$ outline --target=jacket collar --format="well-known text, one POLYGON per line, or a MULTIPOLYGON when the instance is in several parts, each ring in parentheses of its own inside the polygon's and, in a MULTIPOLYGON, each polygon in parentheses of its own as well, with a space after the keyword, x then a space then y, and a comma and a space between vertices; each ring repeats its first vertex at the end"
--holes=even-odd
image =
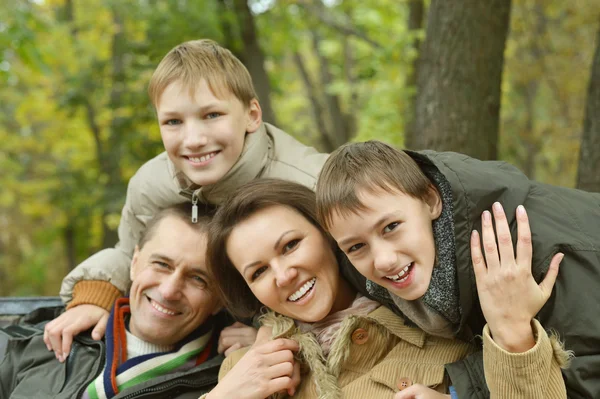
POLYGON ((192 182, 183 172, 179 171, 168 157, 168 167, 173 180, 179 189, 181 194, 190 198, 196 196, 204 203, 218 204, 223 202, 236 188, 260 176, 267 163, 273 148, 272 141, 269 137, 264 123, 255 132, 246 134, 243 150, 238 160, 227 173, 215 184, 204 186, 200 186, 192 182))

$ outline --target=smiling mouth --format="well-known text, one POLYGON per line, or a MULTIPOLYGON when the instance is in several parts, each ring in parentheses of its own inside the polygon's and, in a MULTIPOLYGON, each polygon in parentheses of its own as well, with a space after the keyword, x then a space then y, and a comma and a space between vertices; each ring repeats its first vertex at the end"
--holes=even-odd
POLYGON ((288 297, 288 301, 292 302, 296 302, 301 299, 305 297, 312 289, 314 286, 316 281, 316 277, 315 277, 303 284, 298 290, 288 297))
POLYGON ((180 312, 166 308, 159 304, 159 303, 148 297, 147 298, 152 307, 156 310, 166 315, 173 316, 180 314, 180 312))
POLYGON ((415 262, 412 262, 407 265, 398 273, 394 275, 385 276, 383 277, 394 282, 402 282, 406 280, 409 276, 409 272, 414 263, 415 262))
POLYGON ((207 154, 202 155, 198 157, 192 156, 187 156, 186 158, 191 161, 195 163, 200 163, 205 162, 215 157, 219 152, 220 151, 215 151, 207 154))

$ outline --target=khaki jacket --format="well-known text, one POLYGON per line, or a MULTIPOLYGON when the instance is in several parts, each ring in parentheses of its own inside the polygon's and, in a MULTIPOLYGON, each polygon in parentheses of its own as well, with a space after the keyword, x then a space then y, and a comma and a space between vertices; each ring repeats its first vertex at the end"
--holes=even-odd
MULTIPOLYGON (((273 327, 274 338, 284 337, 296 340, 300 343, 300 359, 306 371, 293 398, 318 398, 322 399, 339 398, 385 398, 392 399, 395 392, 413 384, 422 384, 441 393, 447 393, 451 384, 445 372, 445 364, 460 361, 476 350, 476 346, 456 339, 452 340, 428 335, 419 329, 405 325, 404 320, 382 305, 365 317, 349 316, 344 320, 326 361, 322 361, 322 352, 311 333, 300 333, 290 318, 270 313, 263 317, 262 323, 273 327)), ((511 354, 498 347, 492 340, 487 329, 484 330, 484 356, 491 365, 486 371, 491 397, 505 399, 566 398, 560 368, 553 356, 552 342, 539 323, 535 321, 536 345, 531 350, 522 354, 511 354)), ((233 353, 223 361, 219 375, 219 381, 228 373, 250 348, 244 348, 233 353)))
MULTIPOLYGON (((319 153, 314 148, 305 146, 283 131, 265 122, 255 133, 247 134, 242 154, 239 160, 225 176, 216 184, 200 187, 193 184, 180 172, 176 169, 165 152, 145 163, 130 180, 118 230, 119 242, 116 247, 102 250, 84 261, 68 274, 63 281, 60 294, 65 303, 72 301, 74 285, 83 280, 92 280, 108 282, 120 292, 113 291, 111 300, 104 307, 110 308, 115 298, 127 292, 130 283, 129 268, 134 249, 147 223, 158 210, 178 204, 191 201, 194 194, 200 202, 220 205, 238 187, 256 178, 279 178, 299 183, 314 189, 318 174, 328 155, 319 153)), ((92 295, 89 289, 78 291, 78 295, 92 295)), ((92 299, 86 303, 97 303, 92 299)))

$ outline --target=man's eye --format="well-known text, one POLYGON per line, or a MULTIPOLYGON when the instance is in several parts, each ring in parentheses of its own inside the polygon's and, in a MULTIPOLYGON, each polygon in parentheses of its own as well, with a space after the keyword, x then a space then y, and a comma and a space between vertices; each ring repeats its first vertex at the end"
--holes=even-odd
POLYGON ((299 244, 300 240, 298 239, 294 239, 285 244, 283 248, 283 252, 284 254, 294 249, 299 244))
POLYGON ((161 268, 168 268, 170 267, 167 263, 159 261, 155 261, 154 264, 161 268))
POLYGON ((202 277, 198 275, 194 275, 193 277, 192 275, 192 279, 196 282, 203 285, 206 285, 206 282, 203 277, 202 277))
POLYGON ((351 253, 356 251, 363 247, 365 245, 362 243, 358 243, 360 244, 355 244, 348 248, 347 253, 351 253))
POLYGON ((181 124, 183 122, 179 119, 170 119, 166 121, 165 120, 164 124, 169 126, 173 126, 181 124))
POLYGON ((268 266, 262 266, 255 270, 251 277, 251 281, 253 281, 257 279, 260 275, 266 271, 267 267, 268 266))
POLYGON ((398 222, 393 222, 389 224, 383 229, 384 234, 385 233, 388 233, 394 230, 400 223, 398 222))

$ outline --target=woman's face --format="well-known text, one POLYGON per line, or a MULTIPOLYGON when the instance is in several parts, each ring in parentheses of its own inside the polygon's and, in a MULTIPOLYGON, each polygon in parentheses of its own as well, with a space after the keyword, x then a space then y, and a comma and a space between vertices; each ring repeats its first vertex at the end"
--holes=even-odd
POLYGON ((330 243, 320 231, 302 215, 291 208, 280 205, 275 205, 257 212, 236 226, 226 242, 227 254, 234 265, 246 281, 254 295, 262 304, 279 313, 304 322, 315 322, 321 320, 331 313, 347 308, 353 301, 346 282, 340 276, 337 261, 330 243))

